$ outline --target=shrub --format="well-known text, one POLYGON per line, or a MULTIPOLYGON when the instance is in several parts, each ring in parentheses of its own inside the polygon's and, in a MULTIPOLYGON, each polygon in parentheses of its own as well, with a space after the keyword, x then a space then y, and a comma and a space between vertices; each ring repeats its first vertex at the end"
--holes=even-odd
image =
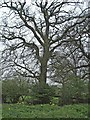
POLYGON ((59 100, 59 104, 62 105, 66 104, 81 103, 87 103, 88 97, 87 99, 88 91, 88 87, 87 82, 83 80, 78 77, 72 77, 70 78, 69 79, 67 83, 65 83, 65 84, 61 89, 61 93, 62 93, 59 100))
POLYGON ((58 105, 59 99, 59 97, 53 97, 51 100, 50 104, 53 104, 58 105))
POLYGON ((53 88, 46 84, 43 86, 38 85, 40 84, 35 84, 37 85, 33 85, 31 94, 33 99, 33 103, 36 104, 45 104, 50 103, 51 100, 54 95, 54 90, 52 89, 53 88))
POLYGON ((2 102, 4 103, 8 103, 6 102, 11 103, 17 103, 19 100, 20 96, 24 96, 25 94, 25 96, 29 93, 28 86, 27 82, 25 80, 21 80, 21 81, 18 79, 13 79, 11 80, 6 80, 2 81, 2 102))

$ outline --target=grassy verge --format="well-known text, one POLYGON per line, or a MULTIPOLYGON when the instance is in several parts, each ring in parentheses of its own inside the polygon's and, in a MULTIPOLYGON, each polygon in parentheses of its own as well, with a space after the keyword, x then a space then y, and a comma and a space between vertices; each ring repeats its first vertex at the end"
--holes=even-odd
POLYGON ((2 115, 3 118, 87 118, 88 116, 88 105, 86 104, 80 104, 70 105, 66 105, 62 107, 55 105, 47 105, 49 104, 43 105, 31 105, 31 106, 20 104, 3 104, 2 115))
POLYGON ((0 120, 1 120, 2 116, 2 104, 0 104, 0 120))

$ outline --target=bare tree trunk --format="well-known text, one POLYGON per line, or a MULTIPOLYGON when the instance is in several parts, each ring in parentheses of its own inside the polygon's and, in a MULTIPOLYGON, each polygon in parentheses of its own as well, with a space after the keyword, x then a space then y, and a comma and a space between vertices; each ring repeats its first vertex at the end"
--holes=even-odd
POLYGON ((41 59, 40 73, 39 83, 42 84, 46 84, 47 78, 47 70, 48 62, 50 57, 49 50, 49 46, 48 39, 47 39, 44 46, 43 51, 43 55, 41 59))
POLYGON ((39 79, 40 84, 46 84, 47 72, 47 63, 44 59, 41 64, 40 72, 41 70, 40 77, 40 81, 39 79))

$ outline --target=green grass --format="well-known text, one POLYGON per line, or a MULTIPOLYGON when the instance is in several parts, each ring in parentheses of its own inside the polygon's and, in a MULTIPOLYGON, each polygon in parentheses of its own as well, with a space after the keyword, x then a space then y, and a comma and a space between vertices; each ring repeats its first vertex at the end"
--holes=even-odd
POLYGON ((18 104, 3 104, 2 115, 3 118, 87 118, 88 116, 88 105, 86 104, 80 104, 70 105, 66 105, 62 107, 55 105, 47 105, 49 104, 43 105, 32 105, 28 106, 30 105, 18 104))
POLYGON ((1 120, 2 116, 2 104, 0 104, 0 120, 1 120))

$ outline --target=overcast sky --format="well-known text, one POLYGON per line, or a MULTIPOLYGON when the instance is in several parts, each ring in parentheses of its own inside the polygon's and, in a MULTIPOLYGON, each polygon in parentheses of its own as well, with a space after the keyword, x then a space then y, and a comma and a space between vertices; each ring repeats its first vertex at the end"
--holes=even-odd
MULTIPOLYGON (((32 4, 30 3, 36 1, 34 0, 12 0, 14 1, 18 1, 22 2, 26 1, 26 5, 28 5, 28 6, 32 4)), ((80 0, 79 1, 84 3, 81 5, 81 6, 85 8, 87 5, 88 7, 88 3, 90 0, 80 0)), ((1 23, 2 10, 0 8, 0 25, 1 23)), ((0 52, 3 48, 3 46, 0 42, 0 52)), ((48 2, 52 2, 54 0, 48 0, 48 2)), ((75 2, 79 0, 74 0, 73 1, 73 2, 76 1, 75 2)), ((0 0, 0 2, 3 1, 5 0, 0 0)), ((8 0, 7 0, 5 1, 10 1, 8 0)), ((47 1, 45 0, 44 0, 42 1, 47 1)), ((64 1, 62 0, 61 0, 59 1, 64 1)), ((72 1, 72 0, 70 0, 68 1, 72 1)), ((42 0, 38 0, 40 1, 42 0)), ((5 11, 5 8, 4 9, 5 11)), ((34 10, 34 9, 33 8, 33 10, 34 10)))

